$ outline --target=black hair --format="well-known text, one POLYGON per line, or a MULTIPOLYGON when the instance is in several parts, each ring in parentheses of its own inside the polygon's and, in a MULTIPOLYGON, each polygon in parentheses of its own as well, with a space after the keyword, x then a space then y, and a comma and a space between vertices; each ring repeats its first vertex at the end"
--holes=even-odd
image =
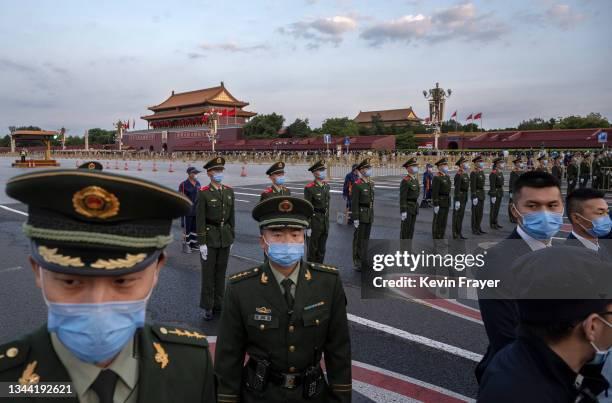
POLYGON ((525 330, 542 340, 548 343, 556 343, 565 339, 570 336, 576 326, 579 322, 569 323, 568 321, 563 323, 543 324, 521 323, 520 326, 525 330))
POLYGON ((525 187, 532 188, 542 188, 555 187, 561 191, 560 187, 560 183, 558 179, 549 173, 541 171, 527 171, 519 176, 519 177, 515 183, 513 189, 511 189, 514 195, 518 195, 521 189, 525 187))
POLYGON ((572 222, 571 214, 577 212, 582 214, 582 202, 594 199, 602 199, 606 196, 604 193, 598 190, 591 188, 579 188, 569 193, 566 199, 567 218, 572 222))

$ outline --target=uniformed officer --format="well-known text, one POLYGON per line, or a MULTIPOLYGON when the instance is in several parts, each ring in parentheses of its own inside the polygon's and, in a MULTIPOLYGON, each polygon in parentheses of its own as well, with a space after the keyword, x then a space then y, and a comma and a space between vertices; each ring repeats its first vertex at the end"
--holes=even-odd
POLYGON ((537 171, 546 172, 548 173, 549 172, 548 167, 548 157, 545 155, 541 155, 541 156, 537 158, 538 164, 538 165, 536 168, 537 171))
POLYGON ((494 159, 492 169, 489 176, 489 183, 490 187, 489 191, 490 201, 490 209, 489 220, 491 229, 501 229, 504 227, 498 224, 498 217, 501 204, 503 197, 504 178, 503 171, 504 165, 503 158, 499 157, 494 159))
POLYGON ((181 224, 184 231, 184 243, 185 247, 184 252, 189 253, 193 251, 199 251, 199 246, 197 236, 196 213, 197 215, 197 201, 199 190, 201 186, 197 178, 197 174, 201 172, 194 167, 189 167, 186 172, 188 176, 187 179, 179 184, 178 191, 191 200, 193 205, 190 212, 185 216, 181 218, 181 224))
POLYGON ((578 182, 579 168, 575 155, 571 155, 569 163, 566 174, 567 178, 567 194, 571 193, 575 189, 578 182))
POLYGON ((310 220, 310 227, 307 231, 308 239, 308 253, 307 260, 310 262, 323 263, 329 230, 329 218, 330 188, 328 184, 324 181, 326 177, 326 170, 324 160, 319 160, 308 169, 314 175, 314 180, 306 185, 304 189, 304 198, 313 205, 313 214, 310 220))
POLYGON ((251 214, 259 223, 261 233, 260 246, 269 258, 268 262, 230 277, 219 329, 215 355, 219 402, 351 402, 351 352, 346 307, 346 298, 337 268, 321 264, 305 262, 302 258, 304 251, 304 231, 313 212, 312 205, 303 199, 288 196, 265 199, 256 206, 251 214), (326 378, 321 370, 320 363, 322 356, 325 362, 326 378), (245 366, 245 358, 248 353, 249 359, 245 366))
POLYGON ((269 197, 279 196, 284 195, 290 195, 291 193, 289 189, 284 186, 285 180, 285 172, 284 170, 285 166, 284 162, 280 161, 273 164, 266 172, 272 184, 261 193, 260 200, 261 201, 269 197))
POLYGON ((460 157, 455 164, 458 168, 458 169, 454 177, 454 206, 452 220, 452 235, 453 239, 466 239, 462 234, 462 225, 466 206, 468 199, 468 195, 470 183, 470 178, 468 173, 470 169, 469 162, 464 157, 460 157))
POLYGON ((361 270, 361 265, 366 254, 374 217, 374 183, 371 178, 372 170, 369 158, 365 158, 357 167, 360 177, 353 186, 351 195, 352 199, 351 206, 352 210, 351 215, 353 218, 353 224, 355 228, 353 240, 353 261, 355 270, 361 270))
POLYGON ((483 171, 485 164, 481 156, 480 155, 472 159, 475 168, 470 174, 470 191, 472 204, 471 215, 471 223, 472 233, 476 235, 487 234, 481 228, 482 217, 483 218, 485 194, 484 190, 485 182, 485 175, 483 171))
POLYGON ((596 153, 592 163, 592 187, 595 189, 601 189, 601 185, 602 171, 601 169, 603 160, 603 152, 602 151, 596 153))
POLYGON ((222 183, 225 161, 224 157, 214 157, 204 167, 210 179, 210 184, 201 188, 198 193, 197 210, 197 231, 200 247, 202 278, 200 306, 204 311, 204 320, 213 320, 213 312, 221 310, 225 286, 225 278, 230 249, 235 237, 235 203, 234 192, 232 188, 222 183))
POLYGON ((512 207, 513 196, 514 188, 515 184, 519 177, 524 171, 524 163, 520 156, 513 160, 513 168, 510 174, 509 183, 509 194, 508 211, 509 221, 512 223, 518 223, 511 211, 512 207))
POLYGON ((558 179, 561 184, 563 173, 561 163, 561 157, 560 155, 556 155, 553 159, 553 166, 551 169, 551 173, 554 177, 558 179))
POLYGON ((103 170, 103 166, 100 162, 96 161, 89 161, 81 164, 78 168, 79 169, 96 170, 101 171, 103 170))
MULTIPOLYGON (((215 400, 214 376, 206 338, 202 333, 176 326, 161 326, 145 322, 146 307, 166 259, 164 249, 172 240, 171 228, 172 220, 188 213, 191 207, 189 199, 171 189, 138 178, 81 169, 30 172, 13 178, 7 183, 6 191, 9 196, 28 205, 28 217, 23 229, 31 241, 30 260, 36 282, 48 308, 48 324, 19 340, 0 346, 0 381, 24 386, 47 382, 70 382, 76 396, 61 401, 86 403, 141 402, 211 402, 215 400)), ((39 402, 42 398, 21 398, 25 402, 39 402)))
POLYGON ((401 224, 400 239, 412 239, 414 234, 414 230, 417 214, 418 216, 418 199, 420 191, 419 181, 417 177, 419 169, 416 158, 411 158, 402 165, 407 170, 407 174, 403 179, 400 185, 400 202, 401 224))
POLYGON ((591 178, 591 166, 590 155, 587 151, 583 155, 582 161, 580 163, 579 170, 579 188, 583 188, 587 187, 588 183, 591 178))
POLYGON ((449 169, 447 160, 446 158, 442 158, 435 163, 438 170, 432 181, 432 200, 433 210, 432 231, 433 239, 444 239, 447 222, 449 208, 451 199, 450 195, 451 189, 451 182, 448 173, 449 169))

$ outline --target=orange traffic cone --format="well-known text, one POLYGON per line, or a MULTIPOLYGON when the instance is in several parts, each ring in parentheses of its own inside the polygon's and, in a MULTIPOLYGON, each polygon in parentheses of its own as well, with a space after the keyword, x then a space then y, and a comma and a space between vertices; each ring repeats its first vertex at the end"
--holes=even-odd
POLYGON ((157 172, 157 168, 155 160, 153 163, 153 167, 152 170, 153 172, 157 172))
POLYGON ((247 176, 247 172, 245 164, 244 166, 243 164, 240 175, 241 177, 245 177, 247 176))
POLYGON ((141 162, 139 161, 137 166, 137 170, 139 171, 143 171, 142 170, 141 162))
POLYGON ((129 169, 127 160, 124 165, 124 170, 128 170, 129 169))
POLYGON ((169 167, 168 172, 174 172, 173 165, 173 164, 171 161, 169 167))

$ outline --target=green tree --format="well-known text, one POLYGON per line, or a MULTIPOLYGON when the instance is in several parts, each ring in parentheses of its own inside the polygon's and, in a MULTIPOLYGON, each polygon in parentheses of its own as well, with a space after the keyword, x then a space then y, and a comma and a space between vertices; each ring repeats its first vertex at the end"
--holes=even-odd
POLYGON ((67 136, 66 139, 65 145, 68 146, 77 146, 84 145, 84 137, 76 136, 67 136))
POLYGON ((250 138, 271 138, 278 137, 278 132, 282 127, 285 120, 283 116, 275 113, 265 115, 258 115, 253 118, 243 126, 243 132, 245 137, 250 138))
POLYGON ((584 117, 572 115, 561 119, 555 126, 555 128, 564 129, 596 128, 606 128, 610 127, 610 122, 604 117, 599 113, 590 113, 584 117))
POLYGON ((116 130, 106 130, 99 128, 89 129, 89 143, 93 145, 96 144, 98 145, 103 144, 113 144, 115 141, 116 130))
POLYGON ((412 150, 417 148, 417 143, 413 131, 407 131, 396 135, 396 148, 400 150, 412 150))
POLYGON ((329 118, 324 121, 321 128, 323 134, 330 134, 333 136, 358 136, 360 132, 358 124, 353 120, 347 117, 340 118, 329 118))
POLYGON ((0 147, 10 147, 10 135, 6 134, 3 138, 0 139, 0 147))
POLYGON ((543 119, 538 117, 539 118, 534 118, 524 121, 519 124, 517 128, 519 130, 548 130, 553 128, 555 123, 555 119, 551 119, 547 121, 543 119))
POLYGON ((386 126, 385 126, 380 114, 374 114, 376 115, 372 115, 371 120, 372 124, 373 134, 378 135, 382 135, 387 134, 388 131, 386 126))
POLYGON ((303 120, 297 119, 286 128, 286 133, 288 137, 293 137, 304 138, 309 136, 313 133, 309 125, 309 120, 307 119, 303 120))

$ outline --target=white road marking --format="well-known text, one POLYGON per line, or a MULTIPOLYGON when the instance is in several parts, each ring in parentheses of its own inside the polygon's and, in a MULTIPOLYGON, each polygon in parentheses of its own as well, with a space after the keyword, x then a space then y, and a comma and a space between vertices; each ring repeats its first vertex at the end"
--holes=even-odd
POLYGON ((15 271, 22 269, 24 267, 18 266, 14 266, 16 267, 11 267, 3 269, 0 269, 0 273, 3 273, 15 271))
POLYGON ((0 208, 19 214, 26 216, 28 216, 28 213, 23 212, 19 210, 13 209, 9 207, 2 205, 0 205, 0 208))
POLYGON ((249 196, 258 197, 261 195, 256 194, 246 193, 238 192, 234 191, 234 194, 249 196))
POLYGON ((422 336, 413 334, 400 329, 351 314, 347 313, 348 319, 353 322, 359 324, 381 331, 406 340, 424 345, 433 348, 464 358, 477 362, 478 362, 483 358, 480 354, 441 342, 422 336))
POLYGON ((250 203, 250 201, 246 200, 238 199, 234 199, 237 201, 241 202, 250 203))

